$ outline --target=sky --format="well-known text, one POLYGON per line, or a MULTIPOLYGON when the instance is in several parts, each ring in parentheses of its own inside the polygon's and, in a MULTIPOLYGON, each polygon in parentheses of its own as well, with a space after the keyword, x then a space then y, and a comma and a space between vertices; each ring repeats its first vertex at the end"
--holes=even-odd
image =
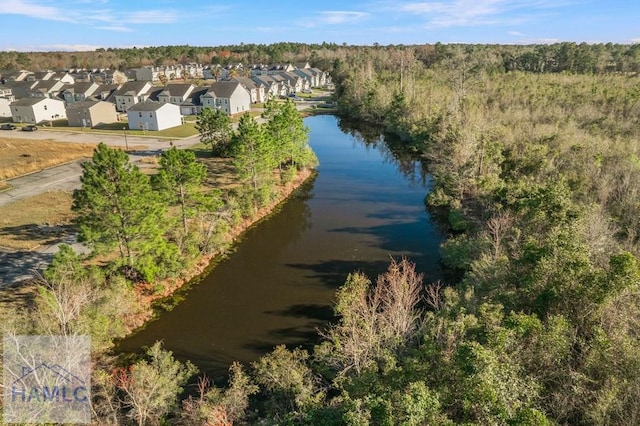
POLYGON ((94 49, 171 45, 214 46, 245 43, 267 44, 284 41, 311 43, 329 42, 362 45, 457 43, 485 43, 518 44, 552 43, 565 41, 595 43, 640 43, 640 0, 435 0, 431 1, 353 0, 267 0, 222 0, 0 0, 0 50, 31 51, 85 51, 94 49))

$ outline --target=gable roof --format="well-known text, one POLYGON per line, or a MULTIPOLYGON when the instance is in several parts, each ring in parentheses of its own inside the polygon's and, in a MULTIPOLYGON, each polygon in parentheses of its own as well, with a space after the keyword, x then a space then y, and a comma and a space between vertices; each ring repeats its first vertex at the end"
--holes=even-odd
POLYGON ((232 81, 236 81, 243 85, 246 89, 250 90, 257 89, 257 85, 256 84, 251 78, 247 77, 236 77, 231 80, 232 81))
POLYGON ((125 83, 118 89, 114 92, 114 96, 121 96, 127 94, 127 92, 131 92, 135 95, 144 92, 150 83, 146 81, 130 81, 125 83))
POLYGON ((213 92, 214 96, 220 98, 230 98, 237 88, 241 86, 237 81, 219 81, 221 82, 216 82, 211 85, 208 92, 213 92))
POLYGON ((171 96, 176 96, 185 97, 195 87, 191 84, 178 83, 174 84, 169 84, 164 87, 158 95, 171 96))
POLYGON ((197 88, 192 91, 188 96, 180 105, 191 106, 202 105, 200 97, 204 95, 209 91, 209 87, 200 87, 202 88, 197 88))
POLYGON ((85 100, 77 102, 71 103, 65 108, 68 110, 76 110, 89 109, 97 104, 98 104, 102 103, 111 105, 115 108, 113 104, 95 99, 90 98, 85 100))
POLYGON ((147 100, 147 101, 137 103, 130 107, 127 112, 131 111, 138 112, 149 112, 156 111, 166 106, 172 107, 176 107, 178 106, 168 103, 162 103, 154 101, 147 100))
POLYGON ((20 99, 12 103, 11 106, 32 106, 44 101, 47 100, 58 102, 62 102, 63 101, 47 98, 43 98, 29 97, 31 98, 26 98, 20 99))

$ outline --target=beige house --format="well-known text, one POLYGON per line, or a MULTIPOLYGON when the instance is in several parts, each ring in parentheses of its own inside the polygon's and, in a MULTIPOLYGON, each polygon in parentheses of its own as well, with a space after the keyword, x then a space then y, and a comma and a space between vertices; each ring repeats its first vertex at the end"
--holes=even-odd
POLYGON ((95 127, 101 124, 113 123, 118 121, 117 113, 115 109, 115 105, 111 103, 97 100, 85 100, 69 104, 66 109, 69 126, 76 127, 95 127))

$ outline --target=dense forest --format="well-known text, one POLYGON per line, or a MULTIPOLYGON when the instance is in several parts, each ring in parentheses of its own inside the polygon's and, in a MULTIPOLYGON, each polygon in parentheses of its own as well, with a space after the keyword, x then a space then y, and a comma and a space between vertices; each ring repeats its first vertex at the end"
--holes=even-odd
MULTIPOLYGON (((178 362, 158 345, 150 348, 146 357, 123 369, 96 375, 95 416, 99 424, 316 424, 391 425, 469 424, 506 425, 635 425, 640 423, 640 220, 637 213, 640 202, 640 45, 595 45, 564 43, 538 46, 432 45, 421 46, 251 45, 208 50, 209 61, 220 61, 220 52, 231 52, 225 60, 256 62, 305 59, 331 70, 341 115, 380 125, 401 137, 405 148, 422 157, 434 180, 424 204, 447 222, 451 234, 441 248, 442 262, 458 274, 456 282, 426 283, 409 259, 393 260, 386 273, 374 278, 354 271, 336 293, 336 322, 321 331, 323 341, 311 351, 280 347, 249 366, 231 365, 227 387, 200 378, 195 396, 180 394, 194 367, 178 362), (152 385, 161 380, 162 393, 152 385)), ((167 58, 168 47, 91 52, 112 58, 118 66, 165 60, 205 60, 185 45, 167 58)), ((264 137, 251 122, 245 122, 243 145, 264 137)), ((48 278, 70 280, 61 255, 48 278)), ((121 281, 104 286, 110 292, 131 287, 121 281)))
MULTIPOLYGON (((225 64, 239 63, 248 64, 310 61, 315 66, 325 70, 331 70, 336 60, 346 60, 353 57, 362 57, 373 51, 383 52, 394 60, 396 70, 402 63, 401 55, 409 55, 427 68, 449 57, 452 46, 438 43, 421 45, 360 46, 340 45, 333 43, 311 44, 284 42, 272 44, 248 44, 208 47, 189 45, 99 49, 88 52, 0 52, 0 69, 24 69, 35 70, 81 68, 99 68, 124 69, 146 65, 183 64, 194 62, 204 64, 225 64)), ((640 44, 594 44, 566 42, 544 45, 459 45, 465 50, 492 67, 496 71, 525 71, 539 73, 555 73, 562 72, 594 74, 636 72, 640 71, 640 44)))

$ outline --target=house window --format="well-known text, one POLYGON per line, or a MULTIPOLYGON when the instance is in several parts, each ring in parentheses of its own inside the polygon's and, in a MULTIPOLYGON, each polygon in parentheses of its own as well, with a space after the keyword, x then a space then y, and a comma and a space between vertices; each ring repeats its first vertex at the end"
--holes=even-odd
POLYGON ((153 118, 153 113, 150 112, 149 115, 150 118, 153 118))
POLYGON ((142 112, 139 112, 139 116, 141 119, 142 115, 142 112))
POLYGON ((47 110, 47 105, 44 105, 44 110, 47 110))

